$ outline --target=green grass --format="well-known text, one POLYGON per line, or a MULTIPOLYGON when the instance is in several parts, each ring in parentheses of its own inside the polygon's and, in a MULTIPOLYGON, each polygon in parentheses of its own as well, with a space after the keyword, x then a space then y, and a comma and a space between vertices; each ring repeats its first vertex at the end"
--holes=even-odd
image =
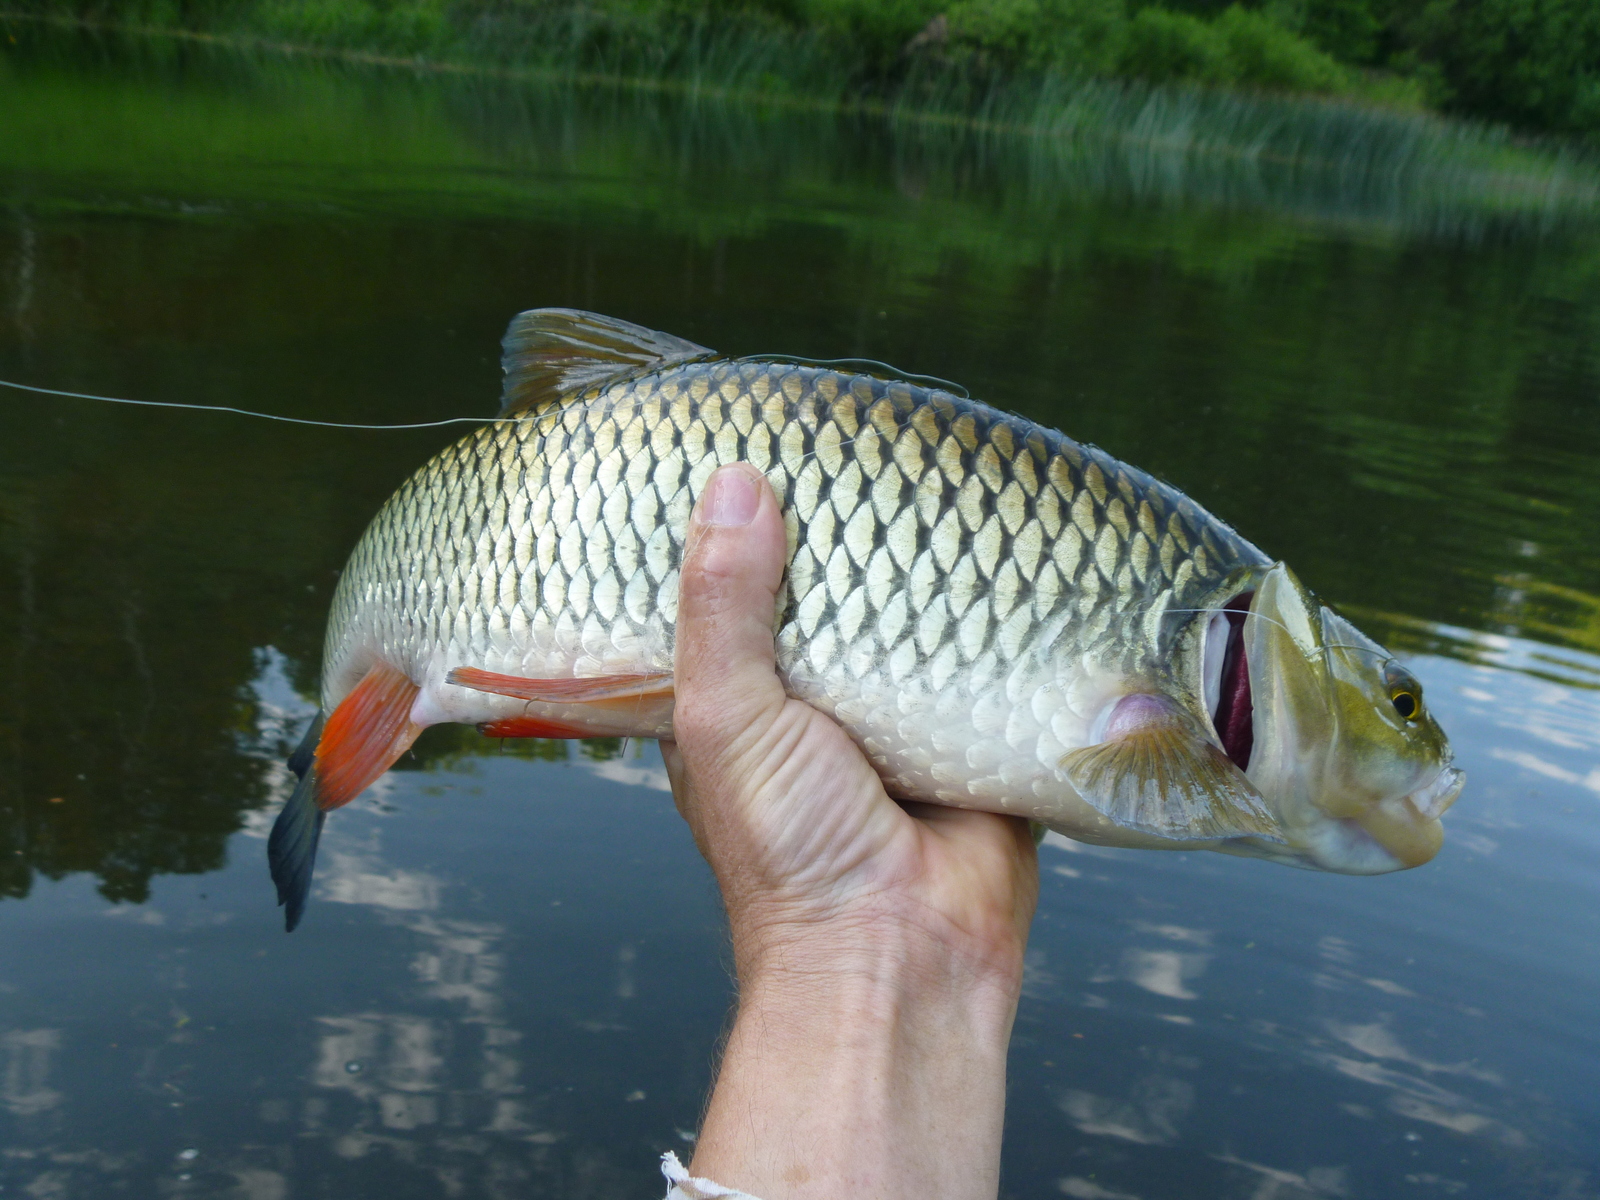
POLYGON ((1266 91, 1333 95, 1419 107, 1422 93, 1404 81, 1348 68, 1265 11, 1232 5, 1210 20, 1147 6, 1132 11, 1125 0, 713 0, 135 0, 13 0, 13 12, 122 26, 199 32, 390 56, 656 79, 691 80, 722 87, 798 92, 820 100, 913 96, 923 103, 929 92, 970 102, 998 84, 1042 75, 1220 86, 1266 91))
POLYGON ((693 82, 715 87, 798 93, 822 102, 908 97, 923 105, 930 94, 972 106, 994 88, 1049 76, 1335 97, 1372 106, 1510 121, 1526 130, 1600 136, 1600 5, 1584 0, 10 0, 9 10, 34 16, 272 40, 301 46, 446 62, 693 82))
MULTIPOLYGON (((896 247, 906 269, 956 254, 987 265, 1033 261, 1082 227, 1086 206, 1114 203, 1184 211, 1167 232, 1191 227, 1222 274, 1270 259, 1301 224, 1335 222, 1382 238, 1397 233, 1478 239, 1498 229, 1542 228, 1586 218, 1600 207, 1600 172, 1580 156, 1522 147, 1492 128, 1311 98, 1047 76, 999 85, 967 98, 928 84, 921 98, 827 100, 745 79, 743 90, 687 78, 598 75, 575 87, 570 72, 428 65, 414 59, 376 68, 322 50, 313 56, 164 35, 128 38, 0 20, 0 171, 22 182, 13 192, 24 203, 32 178, 56 179, 51 206, 198 216, 256 206, 287 210, 331 206, 359 212, 556 216, 622 209, 712 240, 798 217, 832 223, 861 243, 896 247), (723 165, 685 200, 674 172, 690 160, 723 165), (1263 213, 1219 237, 1212 213, 1263 213), (878 186, 886 171, 901 179, 914 204, 878 186), (562 163, 560 186, 548 183, 548 163, 562 163)), ((1199 251, 1175 244, 1180 259, 1199 251)))
MULTIPOLYGON (((79 64, 87 51, 132 64, 215 48, 220 70, 306 57, 461 79, 459 103, 504 110, 474 129, 505 129, 522 109, 559 114, 574 108, 573 82, 605 92, 656 108, 646 119, 673 127, 675 136, 727 138, 738 146, 729 153, 762 161, 801 153, 837 119, 875 121, 891 134, 894 154, 971 164, 1028 182, 1035 195, 1111 192, 1141 202, 1217 203, 1476 235, 1498 220, 1549 222, 1596 210, 1600 173, 1587 155, 1567 146, 1525 144, 1498 128, 1350 98, 1223 86, 1107 78, 1039 67, 998 72, 978 59, 927 58, 902 65, 890 85, 835 55, 827 38, 781 25, 771 15, 739 10, 719 19, 618 9, 590 28, 573 7, 482 11, 471 21, 429 25, 424 15, 444 11, 436 2, 377 10, 361 0, 332 4, 282 0, 275 4, 211 11, 209 31, 181 28, 177 10, 141 9, 138 15, 167 23, 112 30, 92 26, 61 33, 62 18, 0 18, 0 67, 8 38, 17 46, 16 62, 79 64), (804 118, 775 137, 773 119, 804 118), (539 98, 505 87, 507 81, 540 89, 539 98)), ((314 105, 299 129, 230 129, 228 118, 206 113, 180 134, 159 95, 145 96, 137 86, 94 101, 76 76, 56 100, 11 105, 0 141, 46 159, 78 154, 63 128, 102 131, 85 161, 125 163, 128 172, 194 160, 194 148, 211 146, 219 162, 264 136, 288 138, 283 151, 305 161, 304 149, 329 140, 330 173, 317 186, 360 191, 360 161, 368 145, 390 165, 402 145, 437 165, 472 156, 433 113, 397 117, 394 131, 373 142, 314 105), (107 111, 130 116, 120 133, 108 133, 107 111), (82 122, 62 121, 63 114, 87 103, 82 122)), ((1213 22, 1258 57, 1258 73, 1276 61, 1240 11, 1230 7, 1213 22)), ((476 203, 498 205, 515 189, 465 168, 440 187, 473 189, 476 203)), ((410 191, 385 192, 385 205, 410 191)))

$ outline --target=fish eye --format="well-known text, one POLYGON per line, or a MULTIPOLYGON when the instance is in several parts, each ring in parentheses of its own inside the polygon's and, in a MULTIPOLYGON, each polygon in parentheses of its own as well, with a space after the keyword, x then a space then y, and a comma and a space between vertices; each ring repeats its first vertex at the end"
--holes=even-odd
POLYGON ((1398 689, 1391 693, 1390 699, 1392 704, 1399 715, 1408 722, 1414 720, 1421 712, 1421 699, 1414 691, 1405 689, 1398 689))
POLYGON ((1412 674, 1397 662, 1390 660, 1383 668, 1383 680, 1391 703, 1398 715, 1407 722, 1412 722, 1421 717, 1423 709, 1421 684, 1412 674))

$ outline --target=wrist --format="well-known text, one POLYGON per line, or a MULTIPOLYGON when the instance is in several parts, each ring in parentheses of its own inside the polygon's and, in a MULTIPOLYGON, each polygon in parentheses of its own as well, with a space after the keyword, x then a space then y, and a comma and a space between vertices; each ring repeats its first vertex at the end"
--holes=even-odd
POLYGON ((995 1195, 1007 1045, 1020 987, 1020 952, 1013 971, 928 934, 914 922, 878 920, 850 926, 762 931, 758 953, 748 946, 741 960, 738 1009, 719 1080, 695 1156, 694 1172, 769 1200, 865 1195, 895 1200, 938 1196, 981 1199, 995 1195))
POLYGON ((997 1003, 1007 1012, 1014 1010, 1020 992, 1027 926, 1000 914, 984 914, 960 921, 901 896, 863 900, 820 916, 814 913, 750 907, 731 922, 735 965, 741 993, 809 990, 829 982, 853 990, 911 990, 926 996, 968 997, 974 1004, 997 1003))

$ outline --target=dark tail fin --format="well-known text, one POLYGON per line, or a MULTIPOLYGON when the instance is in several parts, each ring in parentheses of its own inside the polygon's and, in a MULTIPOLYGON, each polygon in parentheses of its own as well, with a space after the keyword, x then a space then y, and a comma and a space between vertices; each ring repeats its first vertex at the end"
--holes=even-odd
POLYGON ((289 760, 289 765, 299 777, 299 783, 275 822, 268 842, 268 860, 272 878, 277 888, 279 906, 285 906, 285 929, 292 932, 301 920, 309 893, 318 843, 326 814, 316 805, 317 773, 314 756, 325 721, 320 712, 299 747, 289 760))
POLYGON ((325 723, 325 714, 319 710, 299 745, 286 762, 298 779, 304 779, 313 766, 316 751, 325 723))
POLYGON ((424 728, 411 722, 410 715, 420 688, 398 669, 381 662, 373 665, 325 721, 320 713, 288 763, 301 780, 275 823, 268 845, 269 866, 278 890, 279 904, 286 908, 286 930, 293 931, 300 921, 309 892, 315 855, 326 812, 349 802, 386 771, 411 745, 424 728))

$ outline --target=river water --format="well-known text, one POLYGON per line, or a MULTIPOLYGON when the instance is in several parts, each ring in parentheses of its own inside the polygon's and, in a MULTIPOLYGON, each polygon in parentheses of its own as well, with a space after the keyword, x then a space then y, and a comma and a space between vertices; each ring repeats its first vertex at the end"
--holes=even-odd
MULTIPOLYGON (((1097 850, 1051 837, 1012 1057, 1002 1196, 1111 1200, 1600 1196, 1600 226, 1393 174, 1358 181, 1121 146, 1070 156, 809 114, 227 54, 179 45, 63 41, 14 24, 0 31, 0 378, 83 392, 367 423, 489 414, 496 407, 498 334, 519 309, 565 304, 614 314, 730 352, 867 356, 943 377, 1157 472, 1212 508, 1410 660, 1470 777, 1436 862, 1392 877, 1347 879, 1211 855, 1097 850)), ((357 432, 0 391, 0 1187, 27 1197, 650 1197, 661 1151, 689 1152, 730 995, 726 941, 713 883, 672 808, 654 746, 483 743, 472 731, 431 730, 408 761, 329 822, 308 920, 286 938, 266 873, 264 837, 286 788, 282 759, 310 714, 327 602, 342 561, 379 502, 452 431, 357 432)))

